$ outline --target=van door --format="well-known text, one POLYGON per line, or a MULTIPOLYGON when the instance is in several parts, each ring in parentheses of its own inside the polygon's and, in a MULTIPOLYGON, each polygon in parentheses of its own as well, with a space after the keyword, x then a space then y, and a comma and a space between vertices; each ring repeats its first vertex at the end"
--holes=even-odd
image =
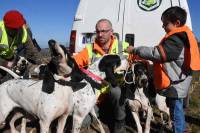
POLYGON ((127 34, 128 36, 132 35, 134 42, 134 46, 139 46, 143 45, 148 46, 154 46, 158 44, 160 40, 165 34, 165 32, 162 27, 161 15, 166 9, 172 6, 180 6, 185 9, 188 13, 187 22, 186 24, 190 27, 191 27, 191 21, 188 7, 187 2, 187 0, 125 0, 121 3, 121 7, 123 11, 121 14, 123 14, 122 18, 123 20, 122 25, 122 39, 128 40, 126 38, 127 34))

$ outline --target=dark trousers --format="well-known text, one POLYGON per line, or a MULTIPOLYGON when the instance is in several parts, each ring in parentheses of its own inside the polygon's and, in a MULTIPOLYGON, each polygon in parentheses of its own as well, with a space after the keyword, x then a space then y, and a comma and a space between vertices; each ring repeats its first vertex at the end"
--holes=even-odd
MULTIPOLYGON (((125 133, 124 129, 125 121, 125 115, 126 117, 125 110, 125 100, 123 95, 122 97, 122 92, 120 87, 113 87, 115 88, 110 88, 110 91, 104 100, 100 105, 96 106, 95 105, 95 110, 98 117, 100 117, 101 121, 102 121, 106 124, 107 124, 109 128, 111 133, 125 133)), ((91 122, 92 117, 91 117, 88 115, 87 115, 82 124, 82 127, 87 127, 92 121, 91 122)))
POLYGON ((113 121, 109 128, 110 128, 110 132, 113 133, 125 133, 125 115, 126 117, 125 108, 125 97, 123 97, 121 88, 119 87, 112 87, 108 95, 108 99, 107 99, 111 109, 112 114, 110 114, 112 121, 113 121))

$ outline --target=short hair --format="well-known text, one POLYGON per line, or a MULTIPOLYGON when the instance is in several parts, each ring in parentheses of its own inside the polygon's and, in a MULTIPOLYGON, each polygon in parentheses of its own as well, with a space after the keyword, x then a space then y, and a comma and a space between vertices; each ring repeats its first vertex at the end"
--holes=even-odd
POLYGON ((97 25, 101 22, 105 21, 108 22, 109 25, 112 29, 112 24, 110 20, 104 18, 99 20, 98 20, 96 24, 95 28, 97 28, 97 25))
POLYGON ((162 14, 161 19, 164 18, 173 23, 175 23, 178 19, 180 22, 181 26, 185 24, 186 22, 187 17, 187 13, 183 8, 176 6, 172 7, 171 7, 165 10, 162 14))

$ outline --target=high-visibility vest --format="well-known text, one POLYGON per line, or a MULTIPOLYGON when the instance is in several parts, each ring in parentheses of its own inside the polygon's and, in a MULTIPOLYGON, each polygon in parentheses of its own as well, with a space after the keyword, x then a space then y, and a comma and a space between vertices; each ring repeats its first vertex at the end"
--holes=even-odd
MULTIPOLYGON (((5 26, 3 21, 0 21, 0 30, 2 31, 2 35, 0 39, 1 39, 0 41, 0 45, 4 45, 2 46, 6 48, 2 51, 0 51, 0 57, 5 58, 3 59, 8 59, 12 57, 14 54, 17 47, 15 43, 15 42, 17 39, 16 37, 14 38, 10 46, 8 43, 8 36, 6 31, 5 26)), ((21 42, 22 44, 26 44, 24 43, 26 42, 28 37, 26 27, 25 29, 25 24, 23 27, 23 34, 21 42)))
MULTIPOLYGON (((190 29, 186 26, 182 26, 184 27, 180 27, 170 32, 163 38, 158 46, 160 49, 161 53, 163 53, 164 52, 161 44, 162 44, 163 40, 164 41, 169 37, 174 34, 182 32, 185 32, 187 35, 189 43, 189 48, 185 47, 184 48, 184 68, 186 71, 189 70, 200 70, 200 57, 198 45, 197 40, 196 40, 194 35, 190 29)), ((170 78, 165 70, 165 68, 163 64, 161 63, 154 63, 154 71, 153 69, 154 75, 154 84, 156 88, 156 89, 160 90, 165 89, 169 87, 171 83, 172 82, 170 78)))
MULTIPOLYGON (((109 54, 117 54, 121 56, 124 56, 128 57, 128 54, 124 52, 123 53, 124 49, 126 49, 127 48, 129 44, 126 42, 118 43, 118 41, 119 40, 115 39, 113 41, 113 45, 112 43, 111 48, 109 51, 109 54)), ((87 52, 88 50, 88 55, 90 62, 90 64, 94 62, 104 55, 104 54, 101 50, 95 49, 99 51, 94 51, 93 48, 94 47, 101 49, 96 43, 92 44, 86 44, 87 52)))
MULTIPOLYGON (((93 44, 86 44, 86 47, 88 52, 88 56, 90 61, 89 63, 91 64, 93 63, 100 58, 105 54, 104 51, 102 51, 100 47, 95 43, 93 44), (93 49, 94 46, 96 50, 99 50, 95 52, 93 49)), ((123 52, 125 48, 126 49, 127 48, 129 44, 126 42, 118 43, 118 40, 116 39, 114 39, 112 43, 111 47, 109 51, 109 54, 118 54, 121 58, 122 56, 126 58, 127 56, 128 58, 128 53, 123 52)), ((96 97, 98 98, 101 94, 105 94, 109 92, 110 90, 109 86, 106 86, 102 87, 98 92, 97 90, 96 97)))

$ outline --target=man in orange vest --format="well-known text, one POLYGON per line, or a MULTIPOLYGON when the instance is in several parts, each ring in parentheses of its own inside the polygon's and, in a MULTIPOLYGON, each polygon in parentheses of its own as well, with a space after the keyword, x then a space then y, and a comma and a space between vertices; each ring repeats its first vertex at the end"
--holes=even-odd
POLYGON ((134 48, 130 46, 125 50, 128 52, 137 55, 142 58, 153 61, 153 65, 154 69, 153 68, 154 83, 155 87, 160 94, 167 97, 166 102, 170 109, 170 113, 173 123, 173 133, 182 133, 186 130, 185 123, 185 119, 183 105, 183 99, 187 96, 190 84, 192 80, 192 71, 200 70, 200 60, 199 49, 195 38, 191 30, 186 26, 185 26, 187 15, 186 11, 180 7, 174 6, 176 7, 171 7, 164 11, 162 15, 161 19, 163 23, 163 27, 167 34, 164 37, 161 41, 160 44, 154 47, 136 47, 134 48))
MULTIPOLYGON (((80 68, 81 67, 86 67, 94 62, 103 55, 106 54, 119 54, 127 48, 128 44, 127 42, 118 43, 118 40, 114 36, 111 22, 107 19, 101 19, 97 22, 96 27, 96 38, 94 43, 90 44, 86 44, 86 46, 84 49, 74 56, 75 61, 76 61, 80 68)), ((121 94, 121 88, 117 86, 112 86, 111 84, 110 90, 108 94, 108 96, 106 100, 112 105, 108 106, 112 108, 113 115, 113 118, 110 115, 110 119, 114 119, 114 125, 111 126, 111 133, 125 133, 124 127, 125 123, 125 105, 123 100, 120 100, 121 94)), ((126 55, 124 56, 129 55, 126 53, 122 53, 126 55)))

